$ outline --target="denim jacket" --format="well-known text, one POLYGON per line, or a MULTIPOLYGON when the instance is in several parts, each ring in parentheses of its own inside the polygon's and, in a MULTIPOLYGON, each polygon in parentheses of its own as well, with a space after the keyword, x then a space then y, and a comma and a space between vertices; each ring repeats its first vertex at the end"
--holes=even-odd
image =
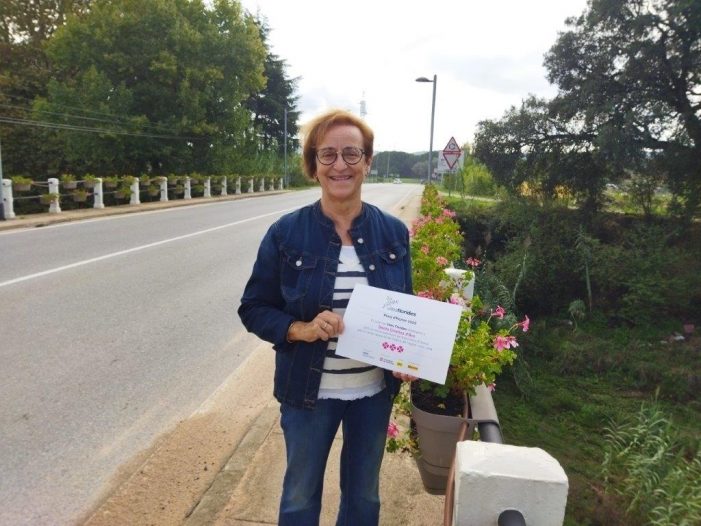
MULTIPOLYGON (((287 340, 288 329, 293 321, 311 321, 320 311, 332 309, 332 297, 342 242, 331 220, 322 213, 320 200, 282 217, 272 225, 262 240, 251 276, 244 291, 238 313, 248 331, 271 343, 276 351, 276 366, 274 384, 274 395, 279 402, 313 410, 318 394, 327 343, 321 339, 311 343, 297 341, 290 344, 287 340)), ((412 294, 408 229, 400 220, 385 213, 375 206, 363 202, 361 214, 353 221, 350 231, 354 247, 367 275, 368 283, 372 286, 412 294)), ((400 384, 389 371, 385 371, 385 380, 390 396, 396 395, 400 384)))

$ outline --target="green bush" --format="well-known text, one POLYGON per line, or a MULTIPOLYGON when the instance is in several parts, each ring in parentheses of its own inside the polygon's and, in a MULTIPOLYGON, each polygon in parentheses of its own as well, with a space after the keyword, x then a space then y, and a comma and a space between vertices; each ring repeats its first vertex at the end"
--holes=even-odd
POLYGON ((682 239, 676 237, 676 230, 672 224, 653 224, 638 218, 613 214, 600 216, 586 226, 577 211, 561 207, 540 207, 516 200, 508 200, 491 207, 465 205, 455 206, 464 236, 463 254, 489 260, 488 266, 511 293, 518 310, 540 316, 557 314, 569 318, 568 308, 577 300, 584 302, 587 315, 592 309, 600 312, 614 324, 649 324, 660 317, 674 316, 681 320, 701 320, 701 245, 699 229, 692 230, 682 239))
POLYGON ((692 525, 701 523, 701 452, 696 445, 696 451, 684 451, 677 433, 672 423, 657 405, 643 404, 637 415, 613 423, 606 430, 606 441, 602 473, 607 491, 621 495, 627 504, 626 514, 633 523, 666 526, 692 525))

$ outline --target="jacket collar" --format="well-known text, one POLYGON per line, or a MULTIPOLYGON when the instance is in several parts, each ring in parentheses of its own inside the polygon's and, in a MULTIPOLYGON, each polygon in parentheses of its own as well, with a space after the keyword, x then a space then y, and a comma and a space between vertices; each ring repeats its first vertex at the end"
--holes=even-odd
MULTIPOLYGON (((335 231, 335 227, 332 220, 323 213, 320 200, 318 200, 313 204, 312 208, 315 219, 323 226, 335 231)), ((369 213, 367 204, 363 202, 362 203, 361 213, 352 221, 351 230, 354 230, 362 227, 369 218, 369 213)))

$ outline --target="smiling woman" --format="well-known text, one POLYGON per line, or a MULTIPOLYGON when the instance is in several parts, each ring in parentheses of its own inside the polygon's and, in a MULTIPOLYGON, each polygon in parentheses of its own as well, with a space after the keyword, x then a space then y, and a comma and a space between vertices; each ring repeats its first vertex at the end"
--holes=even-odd
POLYGON ((364 121, 349 112, 335 109, 318 116, 304 128, 303 164, 306 176, 321 184, 321 200, 284 216, 271 227, 261 243, 256 262, 242 298, 239 314, 247 329, 275 346, 276 360, 274 395, 281 404, 281 421, 287 452, 287 464, 279 512, 279 525, 318 525, 321 506, 321 493, 327 457, 339 426, 343 426, 341 501, 339 515, 349 524, 377 525, 379 518, 379 472, 392 402, 398 391, 399 380, 409 378, 336 354, 337 337, 344 331, 343 316, 354 287, 361 284, 408 293, 412 292, 408 230, 402 221, 361 200, 362 184, 372 164, 374 134, 364 121))

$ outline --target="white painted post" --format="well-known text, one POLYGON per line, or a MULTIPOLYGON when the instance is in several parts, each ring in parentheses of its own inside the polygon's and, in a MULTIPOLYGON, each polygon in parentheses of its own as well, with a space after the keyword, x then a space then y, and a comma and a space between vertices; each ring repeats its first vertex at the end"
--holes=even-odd
POLYGON ((279 184, 278 188, 279 190, 283 190, 284 188, 284 182, 282 176, 279 180, 279 184))
POLYGON ((564 520, 568 489, 568 479, 560 464, 544 450, 539 449, 469 440, 457 443, 456 457, 455 496, 453 526, 496 524, 499 516, 504 510, 515 509, 523 515, 527 524, 542 526, 561 526, 564 520))
POLYGON ((222 176, 222 181, 221 196, 226 196, 227 194, 227 189, 228 177, 226 176, 222 176))
POLYGON ((140 187, 138 178, 134 177, 130 187, 131 191, 130 200, 130 205, 137 205, 141 204, 140 197, 140 187))
POLYGON ((93 208, 100 209, 105 208, 103 200, 104 195, 103 192, 103 183, 102 178, 96 178, 94 187, 93 188, 93 200, 94 198, 93 208))
POLYGON ((251 176, 251 178, 249 178, 248 191, 248 193, 253 193, 254 191, 254 180, 251 176))
POLYGON ((160 201, 164 202, 168 201, 168 181, 167 177, 163 176, 162 175, 159 179, 160 193, 160 201))
MULTIPOLYGON (((59 194, 59 180, 56 178, 48 178, 49 189, 49 193, 59 194)), ((50 204, 49 209, 49 213, 61 213, 60 202, 60 198, 53 200, 50 204)))
POLYGON ((203 197, 207 197, 207 198, 211 197, 211 177, 207 177, 205 180, 204 185, 204 193, 203 197))
POLYGON ((241 178, 239 175, 236 180, 235 194, 241 194, 241 178))
POLYGON ((2 179, 2 198, 4 210, 5 219, 12 219, 16 217, 13 207, 13 203, 12 182, 10 179, 2 179))
POLYGON ((265 191, 265 177, 261 177, 259 188, 260 193, 265 191))
POLYGON ((190 199, 192 198, 191 193, 191 180, 189 176, 185 176, 184 193, 184 199, 190 199))

